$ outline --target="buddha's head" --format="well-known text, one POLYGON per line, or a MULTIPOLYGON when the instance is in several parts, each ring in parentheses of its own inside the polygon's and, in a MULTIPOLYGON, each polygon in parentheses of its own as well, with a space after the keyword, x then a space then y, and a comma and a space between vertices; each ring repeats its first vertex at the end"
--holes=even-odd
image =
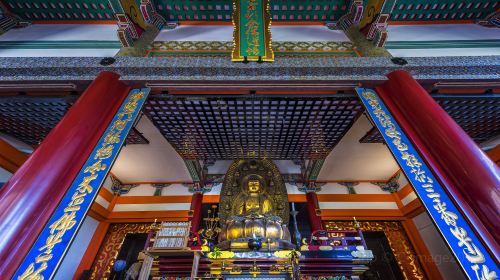
POLYGON ((260 190, 260 182, 257 180, 250 180, 252 181, 248 181, 248 192, 251 193, 258 193, 260 190))
POLYGON ((250 175, 249 177, 248 175, 247 182, 246 191, 249 193, 260 193, 262 190, 262 186, 261 179, 259 176, 255 175, 250 175))

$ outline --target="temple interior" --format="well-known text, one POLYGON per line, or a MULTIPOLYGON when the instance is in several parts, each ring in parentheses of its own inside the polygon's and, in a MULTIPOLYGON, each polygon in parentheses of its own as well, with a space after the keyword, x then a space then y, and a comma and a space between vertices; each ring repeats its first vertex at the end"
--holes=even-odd
POLYGON ((500 191, 500 6, 495 0, 309 0, 305 1, 257 0, 0 0, 0 275, 0 279, 67 279, 184 280, 188 279, 345 280, 498 279, 500 191))

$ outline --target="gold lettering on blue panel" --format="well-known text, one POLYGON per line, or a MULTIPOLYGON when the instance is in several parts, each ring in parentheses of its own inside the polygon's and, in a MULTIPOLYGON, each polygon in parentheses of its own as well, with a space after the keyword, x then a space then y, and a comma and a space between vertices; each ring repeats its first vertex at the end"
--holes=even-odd
POLYGON ((491 280, 498 278, 498 267, 494 259, 484 247, 442 187, 415 149, 380 99, 374 90, 358 88, 357 92, 364 105, 383 137, 392 153, 432 218, 460 264, 470 279, 491 280))
POLYGON ((12 279, 25 280, 36 280, 51 279, 68 249, 78 229, 97 194, 121 148, 149 93, 149 89, 131 90, 127 97, 84 165, 35 243, 12 279))

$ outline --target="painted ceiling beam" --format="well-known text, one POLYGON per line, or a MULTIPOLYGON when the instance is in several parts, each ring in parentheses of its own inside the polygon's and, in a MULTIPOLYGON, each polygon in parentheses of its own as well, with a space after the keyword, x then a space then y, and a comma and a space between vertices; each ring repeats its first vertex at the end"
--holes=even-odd
POLYGON ((420 83, 428 81, 435 82, 452 80, 496 80, 500 78, 500 56, 476 57, 421 57, 405 58, 407 64, 402 66, 394 63, 390 58, 378 57, 353 58, 293 57, 278 60, 269 64, 259 64, 257 73, 253 65, 236 64, 226 57, 220 58, 192 56, 194 57, 143 58, 133 57, 116 57, 116 62, 108 66, 100 65, 101 58, 81 57, 49 58, 0 58, 0 91, 3 85, 1 81, 17 82, 36 81, 78 81, 87 83, 95 78, 100 71, 107 70, 122 74, 122 80, 142 84, 164 83, 171 86, 183 84, 188 88, 200 83, 223 84, 222 89, 230 84, 234 88, 241 88, 251 84, 254 89, 276 89, 279 85, 284 89, 296 87, 322 89, 332 88, 336 84, 357 81, 366 85, 370 83, 377 84, 386 80, 385 74, 398 69, 409 71, 420 83))

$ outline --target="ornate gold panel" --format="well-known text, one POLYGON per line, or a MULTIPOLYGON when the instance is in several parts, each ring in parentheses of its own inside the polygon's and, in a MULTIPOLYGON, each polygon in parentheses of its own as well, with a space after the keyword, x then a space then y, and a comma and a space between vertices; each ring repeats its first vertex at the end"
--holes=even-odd
MULTIPOLYGON (((385 222, 359 222, 362 231, 379 231, 384 232, 396 260, 405 279, 412 280, 420 280, 427 279, 419 262, 416 253, 411 245, 403 227, 400 223, 395 221, 385 222)), ((355 230, 354 222, 350 221, 331 221, 325 223, 326 229, 339 230, 355 230)))
POLYGON ((93 264, 91 271, 91 279, 107 279, 109 276, 116 259, 127 234, 140 233, 147 233, 151 228, 151 224, 139 223, 141 224, 112 224, 109 229, 93 264))
POLYGON ((271 208, 274 215, 278 216, 283 220, 283 224, 287 224, 289 219, 289 207, 287 193, 283 178, 275 164, 270 160, 237 160, 233 162, 226 173, 221 191, 221 198, 219 212, 221 220, 221 224, 224 224, 227 218, 236 215, 235 210, 238 206, 236 205, 240 196, 246 192, 245 189, 249 182, 249 178, 257 178, 261 185, 262 193, 266 194, 270 199, 271 203, 271 208))

